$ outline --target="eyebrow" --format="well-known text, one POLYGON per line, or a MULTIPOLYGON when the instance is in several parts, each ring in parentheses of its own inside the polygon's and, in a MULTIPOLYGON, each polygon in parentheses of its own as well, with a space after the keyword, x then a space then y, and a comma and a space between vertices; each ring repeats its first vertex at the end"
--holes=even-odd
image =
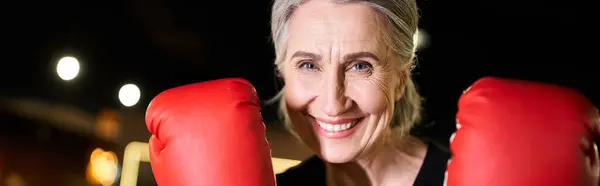
POLYGON ((376 61, 379 61, 379 58, 374 53, 370 52, 358 52, 354 53, 351 53, 344 56, 344 61, 352 61, 361 58, 370 58, 376 61))
POLYGON ((303 51, 298 51, 294 53, 291 57, 292 59, 297 57, 310 58, 317 61, 322 59, 322 56, 317 54, 303 51))
MULTIPOLYGON (((370 52, 354 52, 356 53, 351 53, 344 56, 343 60, 346 61, 352 61, 361 58, 370 58, 374 60, 379 61, 379 58, 374 53, 370 52)), ((310 58, 314 60, 321 60, 322 58, 322 56, 318 54, 313 53, 304 51, 296 51, 291 57, 291 58, 302 57, 306 58, 310 58)))

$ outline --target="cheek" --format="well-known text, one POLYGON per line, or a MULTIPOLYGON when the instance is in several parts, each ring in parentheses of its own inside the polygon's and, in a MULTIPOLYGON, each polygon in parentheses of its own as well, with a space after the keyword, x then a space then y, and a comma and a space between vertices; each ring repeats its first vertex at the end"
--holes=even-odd
POLYGON ((349 80, 347 89, 349 97, 353 99, 360 109, 372 115, 378 115, 384 113, 393 107, 393 88, 391 88, 391 79, 389 80, 374 78, 359 80, 349 80))
POLYGON ((284 94, 288 107, 296 111, 304 110, 304 109, 316 96, 318 92, 319 88, 318 77, 310 76, 288 73, 284 78, 285 83, 284 94))
POLYGON ((351 96, 353 100, 362 111, 372 115, 380 114, 384 112, 388 108, 388 104, 386 100, 387 96, 379 89, 371 84, 365 83, 366 84, 361 84, 353 86, 349 91, 351 96))

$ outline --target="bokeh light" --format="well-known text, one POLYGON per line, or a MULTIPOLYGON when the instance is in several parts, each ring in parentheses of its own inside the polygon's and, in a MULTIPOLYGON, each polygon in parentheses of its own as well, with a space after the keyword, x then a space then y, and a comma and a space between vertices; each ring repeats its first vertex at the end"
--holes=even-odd
POLYGON ((120 120, 118 111, 110 109, 101 109, 96 116, 96 126, 95 131, 97 135, 107 140, 117 140, 119 135, 120 124, 120 120))
POLYGON ((63 80, 68 81, 72 80, 78 76, 80 70, 80 66, 79 62, 76 58, 72 57, 62 57, 58 62, 56 69, 58 76, 63 80))
POLYGON ((99 184, 104 186, 108 186, 114 184, 118 176, 118 159, 115 153, 110 151, 105 151, 101 148, 97 148, 91 153, 90 160, 87 171, 87 177, 89 181, 93 184, 99 184))
POLYGON ((133 106, 139 102, 141 96, 141 92, 137 85, 133 84, 126 84, 121 87, 118 94, 118 97, 122 105, 129 107, 133 106))

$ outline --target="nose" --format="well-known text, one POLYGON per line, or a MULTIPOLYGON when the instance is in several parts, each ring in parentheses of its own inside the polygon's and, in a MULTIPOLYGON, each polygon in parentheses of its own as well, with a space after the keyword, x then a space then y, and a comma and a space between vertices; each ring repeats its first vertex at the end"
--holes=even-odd
POLYGON ((322 107, 322 112, 328 116, 333 117, 338 116, 342 114, 348 110, 351 105, 350 100, 346 97, 345 92, 346 85, 345 80, 344 74, 339 72, 335 72, 328 73, 324 79, 324 83, 323 85, 321 97, 323 102, 322 107))

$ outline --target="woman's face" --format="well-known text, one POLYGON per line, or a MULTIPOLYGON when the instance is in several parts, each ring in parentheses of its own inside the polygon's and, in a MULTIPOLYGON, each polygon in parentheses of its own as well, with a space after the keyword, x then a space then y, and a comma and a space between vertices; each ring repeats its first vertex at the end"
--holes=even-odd
POLYGON ((374 146, 387 131, 393 110, 393 103, 401 97, 402 89, 399 71, 390 51, 386 44, 381 40, 386 27, 379 14, 369 7, 361 4, 334 4, 327 1, 310 1, 298 8, 290 18, 288 32, 287 52, 282 70, 286 86, 284 92, 288 113, 295 131, 308 146, 328 162, 337 163, 352 161, 374 146))

